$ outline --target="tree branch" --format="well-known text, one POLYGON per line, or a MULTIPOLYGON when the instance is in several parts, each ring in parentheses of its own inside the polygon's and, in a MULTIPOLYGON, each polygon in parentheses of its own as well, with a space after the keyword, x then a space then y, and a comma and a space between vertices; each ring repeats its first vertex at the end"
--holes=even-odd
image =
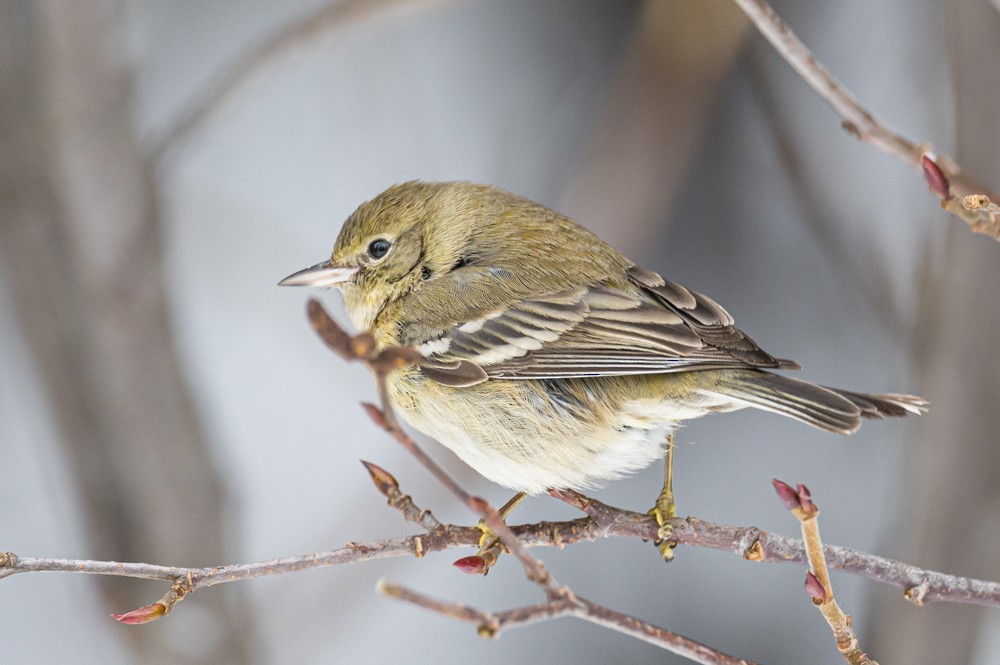
MULTIPOLYGON (((836 570, 903 589, 905 598, 918 605, 932 601, 943 601, 1000 607, 1000 583, 956 576, 924 569, 898 561, 836 545, 827 545, 822 549, 828 565, 836 570)), ((728 551, 751 561, 774 563, 803 563, 807 561, 804 545, 802 541, 752 527, 738 527, 707 522, 695 517, 674 520, 671 538, 684 545, 728 551)), ((657 531, 656 521, 645 515, 612 507, 573 491, 563 490, 552 494, 587 513, 603 531, 597 530, 601 537, 627 535, 648 540, 655 539, 657 531)))
POLYGON ((382 580, 377 587, 378 592, 389 597, 410 603, 453 619, 475 623, 480 637, 496 638, 502 630, 515 628, 543 621, 569 616, 579 618, 636 638, 705 665, 754 665, 751 661, 735 658, 690 639, 631 616, 620 613, 576 595, 542 604, 524 606, 491 614, 463 604, 443 602, 422 593, 382 580))
POLYGON ((761 33, 793 68, 833 109, 842 119, 842 126, 855 137, 904 162, 919 172, 923 171, 931 189, 939 198, 942 208, 964 221, 972 231, 1000 240, 1000 207, 996 203, 1000 198, 988 191, 986 187, 961 175, 959 166, 948 157, 933 157, 931 145, 927 142, 917 143, 891 130, 881 123, 848 92, 813 55, 765 0, 734 0, 753 22, 761 33), (935 181, 936 176, 927 172, 927 160, 941 173, 944 186, 935 181))
MULTIPOLYGON (((385 380, 388 373, 420 361, 414 349, 390 348, 379 351, 370 333, 352 337, 332 320, 317 300, 310 300, 308 310, 313 326, 327 345, 345 359, 362 361, 372 370, 384 401, 381 408, 365 404, 370 417, 409 450, 469 507, 482 515, 524 566, 527 577, 544 590, 548 602, 491 614, 462 605, 446 603, 386 582, 379 587, 383 593, 480 626, 480 634, 495 635, 502 629, 565 616, 574 616, 647 641, 701 663, 726 665, 745 662, 673 633, 577 596, 571 589, 558 583, 526 549, 544 545, 562 546, 581 541, 618 536, 655 540, 660 527, 653 517, 610 506, 568 489, 549 493, 588 514, 584 519, 508 527, 488 503, 467 493, 430 459, 399 426, 387 399, 385 380)), ((481 533, 478 528, 444 525, 402 492, 393 476, 376 465, 363 462, 377 488, 407 520, 423 526, 425 534, 358 544, 352 542, 335 550, 251 563, 205 568, 185 568, 135 563, 19 557, 10 552, 0 554, 0 579, 22 572, 59 571, 165 580, 173 584, 158 602, 113 617, 126 624, 143 624, 169 614, 177 602, 198 589, 229 582, 372 559, 404 555, 420 557, 429 552, 478 545, 481 533)), ((942 574, 841 547, 824 547, 821 555, 833 568, 904 588, 906 598, 918 605, 931 599, 1000 606, 1000 584, 942 574)), ((753 527, 731 527, 692 518, 672 520, 672 539, 681 544, 731 551, 750 561, 803 562, 809 556, 803 542, 769 533, 753 527)), ((813 585, 825 593, 830 581, 824 569, 813 585)), ((810 560, 814 568, 820 545, 817 535, 810 543, 814 550, 810 560)))
POLYGON ((835 599, 819 533, 818 522, 819 509, 813 501, 809 491, 802 483, 795 488, 775 478, 772 482, 782 502, 800 522, 810 570, 806 575, 805 587, 814 605, 818 608, 834 634, 838 650, 850 665, 878 665, 860 647, 850 616, 844 613, 835 599))
MULTIPOLYGON (((192 590, 270 575, 284 574, 368 560, 405 556, 423 556, 429 553, 477 546, 482 532, 478 528, 445 524, 423 534, 360 543, 350 542, 338 549, 248 563, 199 568, 134 563, 16 556, 12 552, 0 553, 0 579, 20 573, 35 572, 64 572, 116 576, 168 581, 191 580, 192 590)), ((963 603, 1000 607, 1000 583, 944 574, 841 546, 827 545, 822 550, 831 569, 907 590, 907 599, 919 605, 934 601, 963 603)), ((654 539, 659 527, 652 517, 605 504, 575 492, 560 492, 559 498, 585 511, 589 517, 566 521, 534 523, 509 527, 526 547, 559 547, 606 538, 654 539)), ((747 560, 771 563, 800 564, 807 562, 803 541, 752 527, 740 527, 704 521, 696 517, 672 520, 674 538, 681 544, 730 552, 747 560)))

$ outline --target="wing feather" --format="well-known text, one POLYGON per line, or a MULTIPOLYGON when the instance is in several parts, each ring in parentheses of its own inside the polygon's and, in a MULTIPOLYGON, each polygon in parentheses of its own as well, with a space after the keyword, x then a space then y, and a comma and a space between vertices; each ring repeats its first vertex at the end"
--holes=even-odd
POLYGON ((422 370, 431 379, 449 385, 471 385, 493 378, 518 379, 541 379, 661 373, 719 368, 759 367, 764 368, 798 368, 793 362, 773 358, 733 325, 733 319, 721 306, 706 296, 669 281, 648 270, 634 266, 625 271, 632 287, 621 289, 600 283, 515 302, 475 320, 462 321, 414 344, 427 359, 422 370))

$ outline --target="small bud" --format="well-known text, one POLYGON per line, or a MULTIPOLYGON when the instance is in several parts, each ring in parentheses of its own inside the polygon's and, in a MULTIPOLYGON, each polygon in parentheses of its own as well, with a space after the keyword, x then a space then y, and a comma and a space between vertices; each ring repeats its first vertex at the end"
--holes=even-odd
POLYGON ((763 548, 759 540, 755 539, 743 552, 743 558, 752 561, 759 561, 763 560, 764 556, 763 548))
POLYGON ((493 639, 497 637, 499 630, 498 625, 484 623, 477 626, 477 633, 480 638, 493 639))
POLYGON ((904 597, 918 607, 924 606, 924 600, 928 587, 926 582, 919 585, 907 587, 904 591, 904 597))
POLYGON ((922 158, 922 165, 925 178, 927 180, 930 190, 943 199, 950 199, 950 184, 947 177, 935 161, 926 153, 922 158))
POLYGON ((975 211, 982 211, 993 214, 1000 212, 1000 207, 995 203, 985 194, 974 194, 963 197, 962 204, 966 210, 975 211))
POLYGON ((155 620, 166 614, 166 606, 162 603, 158 602, 151 605, 136 609, 126 613, 120 614, 112 614, 111 616, 118 621, 125 624, 144 624, 155 620))
POLYGON ((798 495, 802 510, 807 516, 814 516, 818 513, 818 509, 812 501, 811 498, 811 494, 807 487, 800 483, 797 485, 798 495))
POLYGON ((471 555, 459 559, 453 562, 453 565, 465 574, 476 575, 485 574, 488 568, 484 559, 478 555, 471 555))
POLYGON ((398 483, 394 477, 388 472, 377 465, 363 460, 361 462, 365 467, 374 483, 378 489, 383 495, 388 497, 390 490, 399 488, 398 483))
POLYGON ((810 571, 806 573, 805 588, 808 594, 815 604, 821 604, 826 602, 827 596, 826 589, 817 577, 810 571))
POLYGON ((469 497, 468 504, 471 510, 477 513, 484 514, 490 509, 490 505, 485 499, 478 497, 469 497))
POLYGON ((324 343, 339 355, 346 358, 350 358, 350 336, 332 319, 318 300, 314 298, 309 300, 307 307, 308 316, 315 332, 320 336, 324 343))
POLYGON ((793 511, 802 507, 798 492, 792 486, 777 479, 772 479, 772 483, 780 501, 788 510, 793 511))
POLYGON ((362 402, 362 406, 368 415, 379 428, 386 429, 387 425, 383 414, 380 408, 373 404, 365 402, 362 402))
POLYGON ((549 495, 561 500, 568 504, 585 512, 592 505, 592 501, 587 497, 573 490, 565 489, 551 489, 547 491, 549 495))

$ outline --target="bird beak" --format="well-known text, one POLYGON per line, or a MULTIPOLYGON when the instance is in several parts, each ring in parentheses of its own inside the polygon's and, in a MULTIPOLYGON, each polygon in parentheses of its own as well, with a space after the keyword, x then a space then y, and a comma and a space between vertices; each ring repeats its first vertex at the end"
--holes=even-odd
POLYGON ((306 286, 310 287, 331 286, 347 281, 358 272, 358 268, 351 268, 334 266, 330 261, 325 261, 292 274, 278 282, 278 286, 306 286))

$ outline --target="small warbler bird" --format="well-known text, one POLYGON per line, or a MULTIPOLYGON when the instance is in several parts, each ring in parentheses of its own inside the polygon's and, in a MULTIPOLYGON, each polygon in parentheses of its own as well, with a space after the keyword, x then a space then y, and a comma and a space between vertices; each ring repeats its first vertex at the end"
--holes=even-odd
MULTIPOLYGON (((339 287, 353 326, 372 332, 380 348, 401 344, 417 349, 425 359, 420 365, 390 374, 386 385, 393 404, 408 424, 445 445, 484 477, 522 493, 534 494, 561 488, 588 489, 639 470, 664 457, 664 443, 679 421, 750 407, 778 413, 831 432, 847 434, 857 430, 861 419, 923 412, 927 402, 912 395, 866 394, 824 387, 769 371, 800 368, 795 362, 774 358, 733 325, 733 318, 713 300, 640 267, 570 219, 532 201, 494 187, 460 182, 410 182, 392 187, 360 207, 345 222, 329 260, 285 278, 279 284, 339 287)), ((667 480, 654 512, 662 526, 675 512, 668 463, 667 480)))

